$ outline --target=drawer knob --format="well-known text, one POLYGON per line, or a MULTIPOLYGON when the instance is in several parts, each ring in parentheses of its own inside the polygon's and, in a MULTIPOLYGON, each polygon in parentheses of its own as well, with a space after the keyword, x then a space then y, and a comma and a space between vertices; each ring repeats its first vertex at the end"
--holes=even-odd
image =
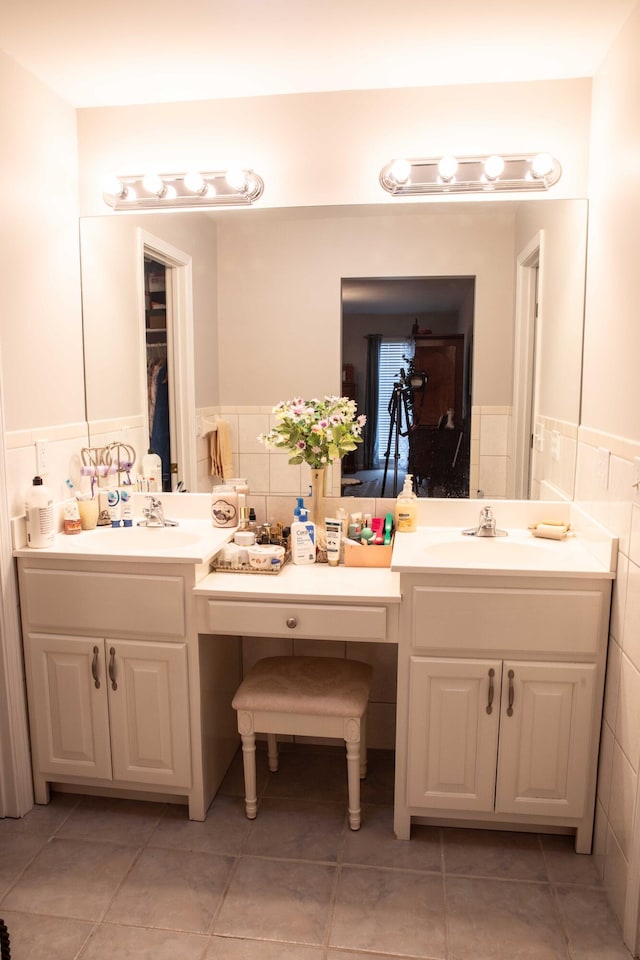
POLYGON ((289 617, 286 621, 286 624, 288 628, 292 629, 296 628, 298 623, 297 618, 293 617, 289 617))

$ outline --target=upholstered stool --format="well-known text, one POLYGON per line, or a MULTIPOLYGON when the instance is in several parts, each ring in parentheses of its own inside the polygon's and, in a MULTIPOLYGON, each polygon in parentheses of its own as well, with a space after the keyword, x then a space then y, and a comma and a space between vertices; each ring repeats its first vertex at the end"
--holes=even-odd
POLYGON ((255 748, 255 732, 267 734, 269 770, 278 771, 276 733, 345 739, 347 758, 349 823, 352 830, 359 829, 361 820, 360 801, 360 779, 366 777, 366 712, 371 680, 371 666, 362 662, 336 658, 279 656, 258 661, 243 680, 231 702, 237 713, 238 729, 242 739, 246 816, 254 820, 257 810, 255 748))

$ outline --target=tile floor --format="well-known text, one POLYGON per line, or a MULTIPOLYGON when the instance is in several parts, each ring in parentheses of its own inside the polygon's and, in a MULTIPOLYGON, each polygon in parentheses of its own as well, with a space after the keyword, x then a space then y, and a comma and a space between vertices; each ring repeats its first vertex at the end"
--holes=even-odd
POLYGON ((469 960, 630 960, 591 858, 573 854, 571 838, 414 826, 410 843, 395 840, 392 831, 393 754, 371 751, 369 776, 363 783, 363 827, 355 834, 346 827, 346 776, 342 752, 327 747, 287 747, 282 750, 280 772, 269 775, 263 753, 259 754, 259 812, 252 824, 243 815, 241 758, 237 756, 203 824, 189 821, 183 806, 55 794, 48 807, 36 807, 24 820, 0 820, 0 915, 10 928, 12 960, 129 960, 397 960, 401 958, 469 960))

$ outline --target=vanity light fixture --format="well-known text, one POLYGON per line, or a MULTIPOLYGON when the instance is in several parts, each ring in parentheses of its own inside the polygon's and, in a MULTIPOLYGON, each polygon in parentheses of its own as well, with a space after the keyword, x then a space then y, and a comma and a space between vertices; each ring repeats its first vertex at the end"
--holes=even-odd
POLYGON ((107 177, 102 185, 104 201, 115 210, 124 211, 198 208, 208 206, 250 205, 262 195, 265 186, 262 178, 252 170, 245 169, 203 173, 193 171, 183 174, 163 174, 149 173, 143 176, 107 177))
POLYGON ((535 191, 547 190, 559 180, 562 171, 560 163, 548 153, 539 154, 456 158, 450 155, 432 159, 395 159, 384 167, 380 174, 380 184, 389 193, 395 196, 404 196, 458 192, 535 191))

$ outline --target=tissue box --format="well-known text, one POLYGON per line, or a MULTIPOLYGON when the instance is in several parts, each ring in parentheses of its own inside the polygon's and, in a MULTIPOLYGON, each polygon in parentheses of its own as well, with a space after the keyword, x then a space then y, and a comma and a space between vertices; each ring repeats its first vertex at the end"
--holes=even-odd
POLYGON ((393 536, 390 544, 386 546, 380 545, 358 546, 348 539, 344 540, 345 548, 345 566, 350 567, 390 567, 393 547, 393 536))

